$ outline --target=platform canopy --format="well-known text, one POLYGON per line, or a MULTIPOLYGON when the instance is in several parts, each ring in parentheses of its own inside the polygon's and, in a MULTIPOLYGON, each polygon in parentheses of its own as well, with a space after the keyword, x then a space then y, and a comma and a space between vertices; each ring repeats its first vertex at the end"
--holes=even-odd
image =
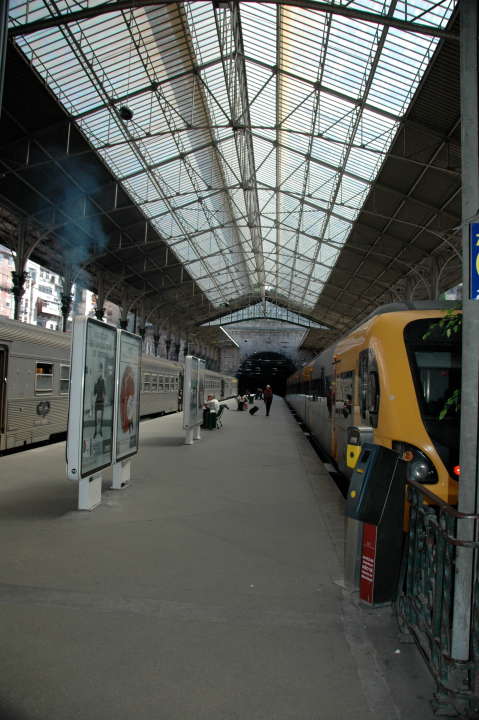
MULTIPOLYGON (((119 264, 133 263, 136 277, 150 277, 149 249, 164 244, 193 284, 192 314, 200 322, 266 298, 319 322, 343 329, 405 277, 418 278, 416 267, 452 239, 459 217, 443 205, 449 195, 456 199, 461 177, 445 155, 445 138, 457 129, 457 117, 444 117, 430 89, 430 125, 407 124, 413 98, 417 98, 440 51, 457 53, 453 0, 353 0, 341 2, 181 2, 142 0, 77 0, 10 0, 10 35, 22 53, 146 221, 140 259, 130 245, 108 239, 104 251, 113 253, 119 264), (438 173, 437 193, 430 185, 428 199, 407 204, 432 170, 438 173), (395 161, 396 188, 378 177, 395 161), (349 280, 335 278, 334 271, 341 259, 349 280), (199 311, 198 295, 207 299, 199 311)), ((444 82, 440 92, 450 91, 444 82)))

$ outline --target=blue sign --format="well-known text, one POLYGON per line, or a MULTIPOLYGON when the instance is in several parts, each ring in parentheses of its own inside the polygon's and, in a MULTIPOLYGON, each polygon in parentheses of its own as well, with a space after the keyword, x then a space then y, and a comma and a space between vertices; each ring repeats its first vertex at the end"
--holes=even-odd
POLYGON ((470 282, 469 299, 479 300, 479 222, 470 223, 470 282))

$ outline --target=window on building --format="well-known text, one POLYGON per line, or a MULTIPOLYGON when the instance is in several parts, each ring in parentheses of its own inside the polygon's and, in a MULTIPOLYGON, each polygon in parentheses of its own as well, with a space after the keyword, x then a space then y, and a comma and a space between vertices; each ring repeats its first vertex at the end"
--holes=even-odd
POLYGON ((46 294, 52 294, 52 288, 49 286, 43 285, 39 285, 38 289, 40 293, 41 292, 42 292, 46 294))
POLYGON ((49 363, 38 362, 36 363, 35 386, 35 392, 52 392, 53 386, 53 364, 49 363))
POLYGON ((60 394, 68 394, 69 390, 70 380, 70 366, 61 364, 60 367, 60 394))

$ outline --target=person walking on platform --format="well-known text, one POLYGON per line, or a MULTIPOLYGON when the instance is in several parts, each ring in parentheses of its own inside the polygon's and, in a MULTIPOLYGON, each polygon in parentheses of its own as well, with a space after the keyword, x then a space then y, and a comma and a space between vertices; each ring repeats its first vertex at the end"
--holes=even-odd
POLYGON ((273 392, 270 385, 266 385, 266 387, 263 392, 263 398, 265 403, 266 411, 266 416, 269 416, 271 406, 273 397, 273 392))

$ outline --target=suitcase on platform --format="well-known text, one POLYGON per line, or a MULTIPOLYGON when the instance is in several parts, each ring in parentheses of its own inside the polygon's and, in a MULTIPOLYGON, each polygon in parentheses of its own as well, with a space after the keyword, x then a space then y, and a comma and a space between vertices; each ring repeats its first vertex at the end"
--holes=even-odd
POLYGON ((253 406, 249 411, 250 415, 253 415, 258 412, 259 408, 257 406, 253 406))

